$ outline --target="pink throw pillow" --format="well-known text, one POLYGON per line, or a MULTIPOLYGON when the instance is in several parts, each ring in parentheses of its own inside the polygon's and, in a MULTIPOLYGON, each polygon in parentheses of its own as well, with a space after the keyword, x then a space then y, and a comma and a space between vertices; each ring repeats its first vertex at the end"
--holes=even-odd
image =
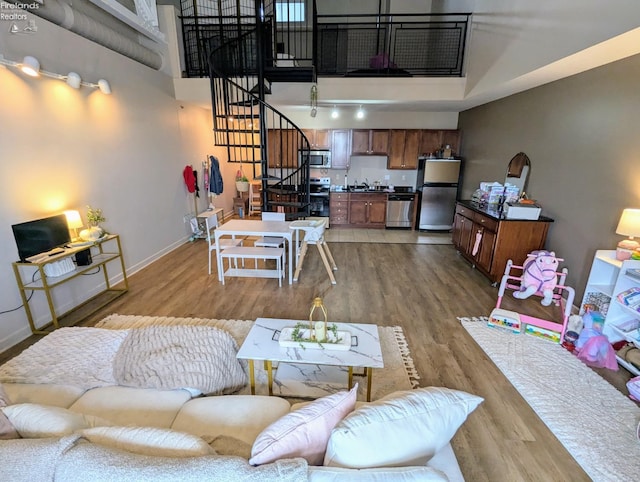
POLYGON ((288 413, 262 431, 255 440, 252 449, 252 456, 248 462, 252 465, 271 463, 281 458, 304 457, 310 465, 322 465, 324 455, 332 429, 348 414, 353 411, 356 403, 358 384, 349 391, 336 393, 313 401, 301 408, 288 413))

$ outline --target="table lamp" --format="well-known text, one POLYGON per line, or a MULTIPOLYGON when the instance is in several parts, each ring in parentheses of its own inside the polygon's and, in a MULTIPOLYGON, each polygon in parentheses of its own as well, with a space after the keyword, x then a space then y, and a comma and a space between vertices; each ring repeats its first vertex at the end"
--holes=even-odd
POLYGON ((616 229, 616 234, 629 236, 629 238, 618 243, 616 251, 616 259, 621 260, 625 260, 630 259, 632 252, 640 247, 640 243, 633 238, 640 237, 640 209, 628 209, 624 209, 616 229))
POLYGON ((74 236, 72 241, 78 240, 78 234, 77 229, 83 227, 83 223, 79 211, 75 210, 68 210, 64 212, 67 219, 67 223, 70 230, 73 230, 74 236))

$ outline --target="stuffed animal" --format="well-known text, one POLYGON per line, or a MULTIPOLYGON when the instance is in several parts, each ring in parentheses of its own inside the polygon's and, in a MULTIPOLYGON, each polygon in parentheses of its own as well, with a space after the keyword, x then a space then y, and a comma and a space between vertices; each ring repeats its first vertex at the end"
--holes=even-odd
POLYGON ((534 294, 539 293, 543 296, 541 303, 544 306, 549 306, 552 301, 553 291, 557 284, 557 270, 559 262, 553 251, 537 250, 529 254, 523 266, 523 273, 520 290, 513 293, 514 298, 525 299, 534 294))

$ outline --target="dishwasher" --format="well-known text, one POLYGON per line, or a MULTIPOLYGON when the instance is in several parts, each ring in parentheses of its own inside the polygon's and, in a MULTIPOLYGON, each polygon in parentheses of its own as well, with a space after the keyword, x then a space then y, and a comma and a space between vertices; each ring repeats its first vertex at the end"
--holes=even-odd
POLYGON ((407 228, 411 229, 414 216, 414 198, 415 196, 413 192, 398 192, 396 187, 396 192, 388 194, 386 218, 386 228, 407 228))

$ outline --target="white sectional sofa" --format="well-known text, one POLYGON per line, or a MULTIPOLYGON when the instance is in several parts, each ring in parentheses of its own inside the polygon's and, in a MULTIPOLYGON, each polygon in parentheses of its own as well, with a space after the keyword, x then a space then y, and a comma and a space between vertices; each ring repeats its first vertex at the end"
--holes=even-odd
POLYGON ((333 427, 325 418, 335 406, 345 403, 348 392, 332 395, 326 406, 319 401, 292 406, 284 398, 255 395, 224 395, 193 398, 188 390, 161 390, 110 386, 84 390, 71 385, 2 384, 10 402, 3 412, 23 438, 0 441, 0 480, 24 481, 57 480, 234 480, 387 481, 464 480, 449 441, 459 426, 483 399, 463 392, 439 388, 420 389, 392 394, 376 402, 360 403, 333 427), (284 422, 298 424, 294 430, 286 429, 286 438, 307 423, 330 431, 322 466, 313 466, 295 452, 304 444, 298 440, 286 441, 295 448, 293 454, 256 466, 249 464, 249 457, 255 457, 257 439, 270 449, 283 441, 266 439, 265 435, 284 422), (179 439, 178 447, 171 446, 173 437, 179 439))

